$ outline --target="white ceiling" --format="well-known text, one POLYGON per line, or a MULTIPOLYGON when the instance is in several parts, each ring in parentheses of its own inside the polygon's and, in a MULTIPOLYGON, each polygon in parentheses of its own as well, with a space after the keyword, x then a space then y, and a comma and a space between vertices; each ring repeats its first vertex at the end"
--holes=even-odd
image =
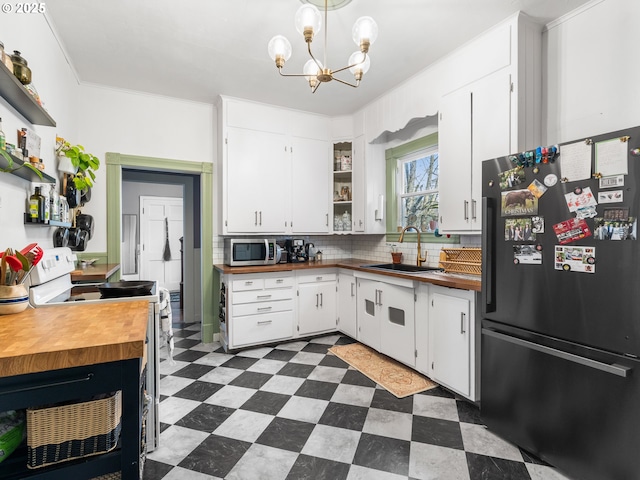
MULTIPOLYGON (((300 73, 308 57, 304 40, 294 28, 293 19, 301 0, 56 0, 46 2, 48 15, 81 82, 97 84, 210 103, 222 94, 329 115, 339 115, 352 113, 443 56, 519 10, 544 24, 588 2, 588 0, 354 0, 344 8, 328 13, 328 67, 334 70, 345 66, 349 55, 357 49, 351 38, 351 28, 357 17, 371 15, 379 25, 379 38, 370 51, 371 67, 358 90, 335 82, 323 84, 313 96, 304 78, 280 78, 274 63, 267 54, 267 44, 272 36, 283 33, 293 45, 293 53, 282 73, 300 73)), ((322 59, 325 27, 312 44, 314 55, 322 59)), ((347 70, 345 79, 352 80, 347 70)))

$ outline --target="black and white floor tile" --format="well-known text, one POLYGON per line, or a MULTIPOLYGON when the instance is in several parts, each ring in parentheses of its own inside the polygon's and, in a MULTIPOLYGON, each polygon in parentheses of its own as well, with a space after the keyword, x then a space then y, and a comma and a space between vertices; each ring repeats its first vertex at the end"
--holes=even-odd
POLYGON ((148 455, 144 473, 145 480, 263 480, 406 480, 410 479, 465 480, 567 480, 554 469, 489 432, 481 423, 478 408, 439 387, 404 399, 398 399, 327 351, 333 345, 354 342, 349 337, 330 335, 309 340, 284 343, 273 348, 258 348, 227 355, 218 344, 201 344, 198 325, 175 330, 175 365, 166 360, 161 361, 160 447, 148 455))

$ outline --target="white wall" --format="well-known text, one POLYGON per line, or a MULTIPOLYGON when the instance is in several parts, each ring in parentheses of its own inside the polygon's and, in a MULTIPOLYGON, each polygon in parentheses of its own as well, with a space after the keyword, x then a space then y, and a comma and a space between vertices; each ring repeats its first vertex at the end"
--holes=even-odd
POLYGON ((543 89, 546 93, 543 104, 546 108, 546 143, 552 144, 640 125, 640 63, 638 59, 640 4, 639 0, 597 0, 588 4, 585 8, 568 15, 549 25, 543 36, 543 43, 546 54, 545 79, 543 89))
MULTIPOLYGON (((91 119, 80 123, 77 142, 104 161, 106 151, 131 155, 200 162, 214 162, 216 135, 216 113, 213 105, 83 84, 80 88, 79 117, 91 119)), ((95 233, 86 250, 96 252, 106 252, 106 168, 101 166, 90 203, 82 210, 97 218, 95 233)))
MULTIPOLYGON (((32 82, 44 102, 44 107, 57 123, 57 127, 33 126, 8 104, 4 99, 0 98, 0 115, 7 142, 17 144, 17 130, 24 127, 28 128, 41 137, 42 143, 41 156, 45 165, 45 173, 56 178, 55 145, 56 133, 75 135, 77 127, 77 99, 79 87, 73 71, 68 64, 44 16, 34 15, 0 14, 0 40, 4 43, 6 51, 11 53, 15 50, 19 50, 32 70, 32 82)), ((29 242, 36 241, 46 248, 53 247, 53 228, 29 225, 24 225, 23 214, 26 210, 26 202, 30 194, 30 183, 10 174, 0 173, 0 250, 8 247, 21 248, 29 242)))

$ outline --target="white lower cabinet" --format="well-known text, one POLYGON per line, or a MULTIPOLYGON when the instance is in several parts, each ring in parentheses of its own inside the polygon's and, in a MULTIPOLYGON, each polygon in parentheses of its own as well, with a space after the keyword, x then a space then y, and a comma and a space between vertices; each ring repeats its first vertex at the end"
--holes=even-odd
POLYGON ((380 350, 380 329, 381 307, 378 301, 378 282, 366 279, 358 278, 357 281, 357 340, 373 348, 378 351, 380 350))
POLYGON ((336 272, 313 272, 312 274, 298 275, 298 335, 302 336, 332 331, 336 329, 337 300, 336 295, 336 272))
POLYGON ((431 286, 429 297, 429 366, 430 376, 433 380, 471 400, 477 400, 476 395, 476 363, 475 358, 477 342, 475 319, 475 292, 436 286, 431 286))
POLYGON ((396 280, 392 283, 369 279, 358 278, 358 340, 387 355, 410 366, 415 366, 415 298, 413 282, 408 280, 396 280))
POLYGON ((229 350, 238 348, 289 339, 293 337, 294 329, 294 278, 291 272, 277 274, 273 273, 255 274, 228 275, 224 280, 228 288, 228 310, 226 338, 224 340, 229 350))
POLYGON ((337 329, 341 332, 356 340, 357 337, 356 304, 356 280, 352 272, 347 270, 338 272, 337 293, 337 329))

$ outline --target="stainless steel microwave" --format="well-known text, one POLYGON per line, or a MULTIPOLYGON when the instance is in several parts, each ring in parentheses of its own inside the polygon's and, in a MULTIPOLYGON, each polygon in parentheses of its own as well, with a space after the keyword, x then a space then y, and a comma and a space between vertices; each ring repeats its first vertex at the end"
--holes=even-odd
POLYGON ((269 265, 277 263, 277 248, 275 239, 255 238, 247 238, 241 239, 225 238, 224 243, 224 261, 226 265, 233 266, 250 266, 269 265))

